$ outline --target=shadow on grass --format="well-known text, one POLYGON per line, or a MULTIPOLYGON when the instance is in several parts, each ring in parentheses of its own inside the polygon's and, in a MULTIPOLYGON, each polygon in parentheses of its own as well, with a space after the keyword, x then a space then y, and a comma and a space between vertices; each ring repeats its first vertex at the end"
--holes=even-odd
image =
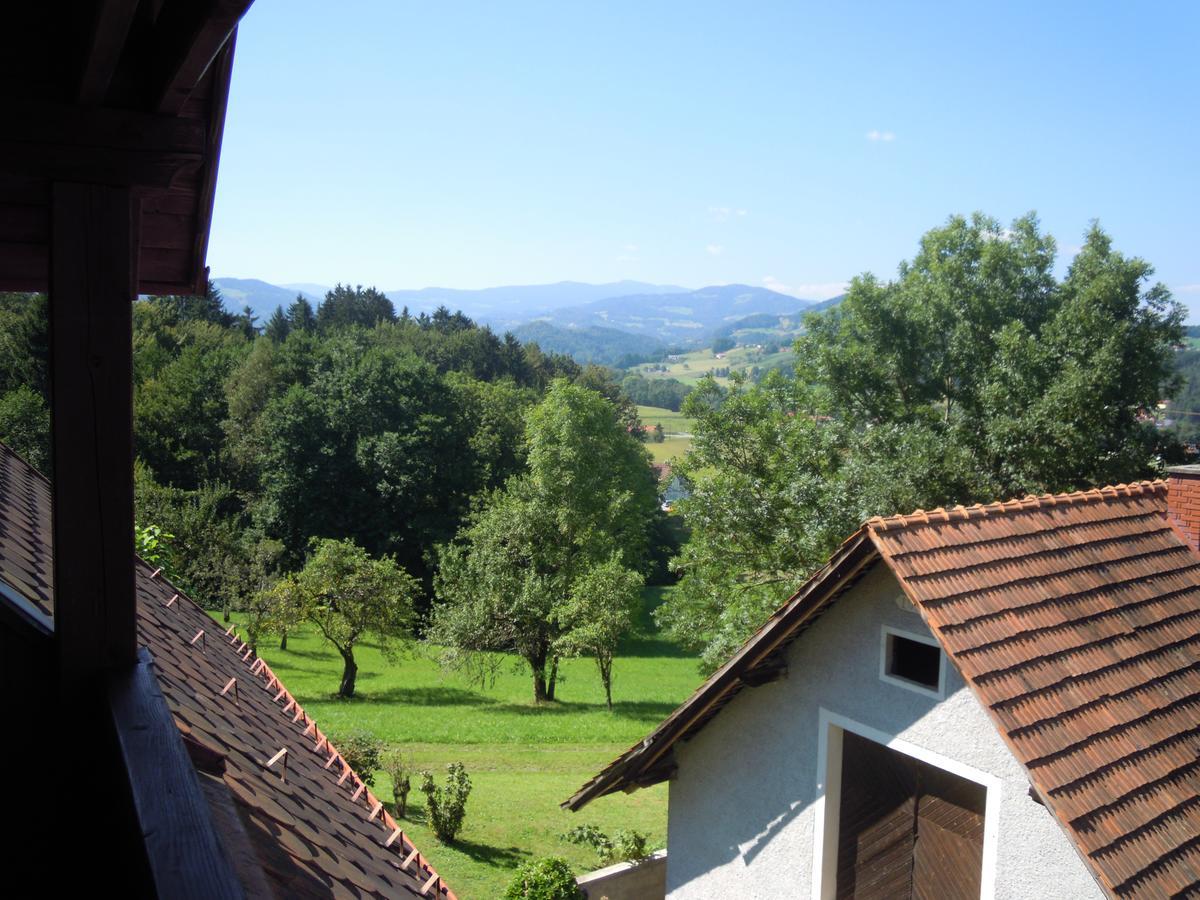
POLYGON ((506 847, 499 847, 460 838, 448 845, 475 861, 489 866, 501 868, 515 868, 532 856, 531 852, 514 846, 506 847))
MULTIPOLYGON (((498 703, 492 706, 490 711, 521 716, 544 716, 551 717, 609 711, 604 703, 594 703, 563 701, 553 701, 537 705, 531 704, 498 703)), ((658 721, 676 709, 676 704, 660 701, 614 701, 612 714, 617 717, 658 721)))
POLYGON ((481 693, 460 688, 440 686, 409 688, 395 687, 370 694, 370 699, 377 702, 424 706, 496 706, 496 700, 481 693))

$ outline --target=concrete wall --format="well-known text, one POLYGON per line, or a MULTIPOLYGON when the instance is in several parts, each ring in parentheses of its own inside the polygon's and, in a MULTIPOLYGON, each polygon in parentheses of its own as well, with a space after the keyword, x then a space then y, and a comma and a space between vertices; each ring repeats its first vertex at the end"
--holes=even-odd
MULTIPOLYGON (((857 586, 839 600, 790 648, 788 677, 741 693, 691 741, 675 750, 679 771, 670 784, 667 886, 670 900, 708 900, 715 897, 764 898, 812 898, 820 866, 814 862, 814 846, 825 826, 823 796, 827 779, 835 792, 840 781, 818 765, 819 752, 838 759, 839 726, 861 731, 877 740, 895 737, 894 747, 951 767, 957 765, 989 785, 983 894, 984 898, 1099 898, 1103 895, 1079 855, 1048 811, 1028 796, 1028 778, 1003 743, 994 725, 947 660, 944 701, 880 680, 881 632, 884 624, 922 636, 929 633, 914 609, 896 601, 901 591, 884 564, 879 563, 857 586)), ((832 889, 826 877, 821 894, 832 889)))
POLYGON ((662 850, 637 863, 620 863, 581 876, 577 881, 588 900, 664 900, 666 884, 667 853, 662 850))

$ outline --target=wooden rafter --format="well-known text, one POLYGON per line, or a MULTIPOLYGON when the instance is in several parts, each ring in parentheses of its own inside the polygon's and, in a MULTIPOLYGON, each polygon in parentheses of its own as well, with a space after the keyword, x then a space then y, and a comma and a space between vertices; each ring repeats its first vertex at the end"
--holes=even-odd
POLYGON ((104 101, 121 56, 138 4, 138 0, 100 0, 86 51, 77 93, 78 103, 85 105, 98 105, 104 101))
POLYGON ((177 114, 235 30, 238 22, 250 5, 252 0, 194 0, 186 3, 177 2, 165 5, 155 25, 153 44, 154 49, 151 74, 152 106, 158 113, 177 114))

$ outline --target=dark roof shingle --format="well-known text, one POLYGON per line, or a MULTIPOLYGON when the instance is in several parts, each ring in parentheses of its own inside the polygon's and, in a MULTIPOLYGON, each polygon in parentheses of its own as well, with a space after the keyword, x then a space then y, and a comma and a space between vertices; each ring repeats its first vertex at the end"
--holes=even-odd
MULTIPOLYGON (((140 560, 136 568, 139 642, 151 652, 159 685, 182 736, 207 759, 223 757, 222 774, 205 776, 205 793, 211 797, 213 778, 219 778, 231 796, 268 885, 277 897, 455 897, 440 877, 266 664, 231 630, 225 633, 215 620, 140 560), (286 748, 286 756, 269 765, 273 757, 286 748)), ((0 580, 48 613, 53 611, 49 482, 0 443, 0 580)))

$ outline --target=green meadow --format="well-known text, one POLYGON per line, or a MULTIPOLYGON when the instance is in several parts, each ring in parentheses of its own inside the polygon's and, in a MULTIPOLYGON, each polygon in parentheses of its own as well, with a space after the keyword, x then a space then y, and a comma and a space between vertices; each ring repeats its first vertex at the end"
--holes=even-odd
MULTIPOLYGON (((666 845, 666 785, 599 799, 577 814, 562 810, 558 805, 631 744, 644 737, 700 683, 696 660, 656 632, 650 614, 669 588, 646 588, 646 603, 635 632, 624 643, 613 670, 614 710, 608 711, 594 662, 584 659, 566 660, 561 667, 556 702, 539 706, 533 704, 531 678, 515 659, 505 659, 493 683, 482 685, 441 669, 427 648, 411 644, 397 663, 389 663, 370 642, 356 650, 359 670, 356 698, 345 702, 334 697, 341 670, 341 658, 310 629, 290 633, 286 652, 270 639, 259 651, 324 731, 334 736, 359 727, 406 753, 415 769, 429 769, 441 781, 447 763, 462 761, 473 783, 464 828, 453 845, 442 845, 425 824, 425 799, 414 781, 404 828, 463 900, 498 897, 521 862, 545 855, 564 855, 579 874, 597 867, 593 851, 562 842, 558 836, 576 824, 592 822, 609 832, 628 827, 648 833, 654 846, 666 845)), ((380 799, 391 801, 391 783, 379 772, 373 789, 380 799)))

